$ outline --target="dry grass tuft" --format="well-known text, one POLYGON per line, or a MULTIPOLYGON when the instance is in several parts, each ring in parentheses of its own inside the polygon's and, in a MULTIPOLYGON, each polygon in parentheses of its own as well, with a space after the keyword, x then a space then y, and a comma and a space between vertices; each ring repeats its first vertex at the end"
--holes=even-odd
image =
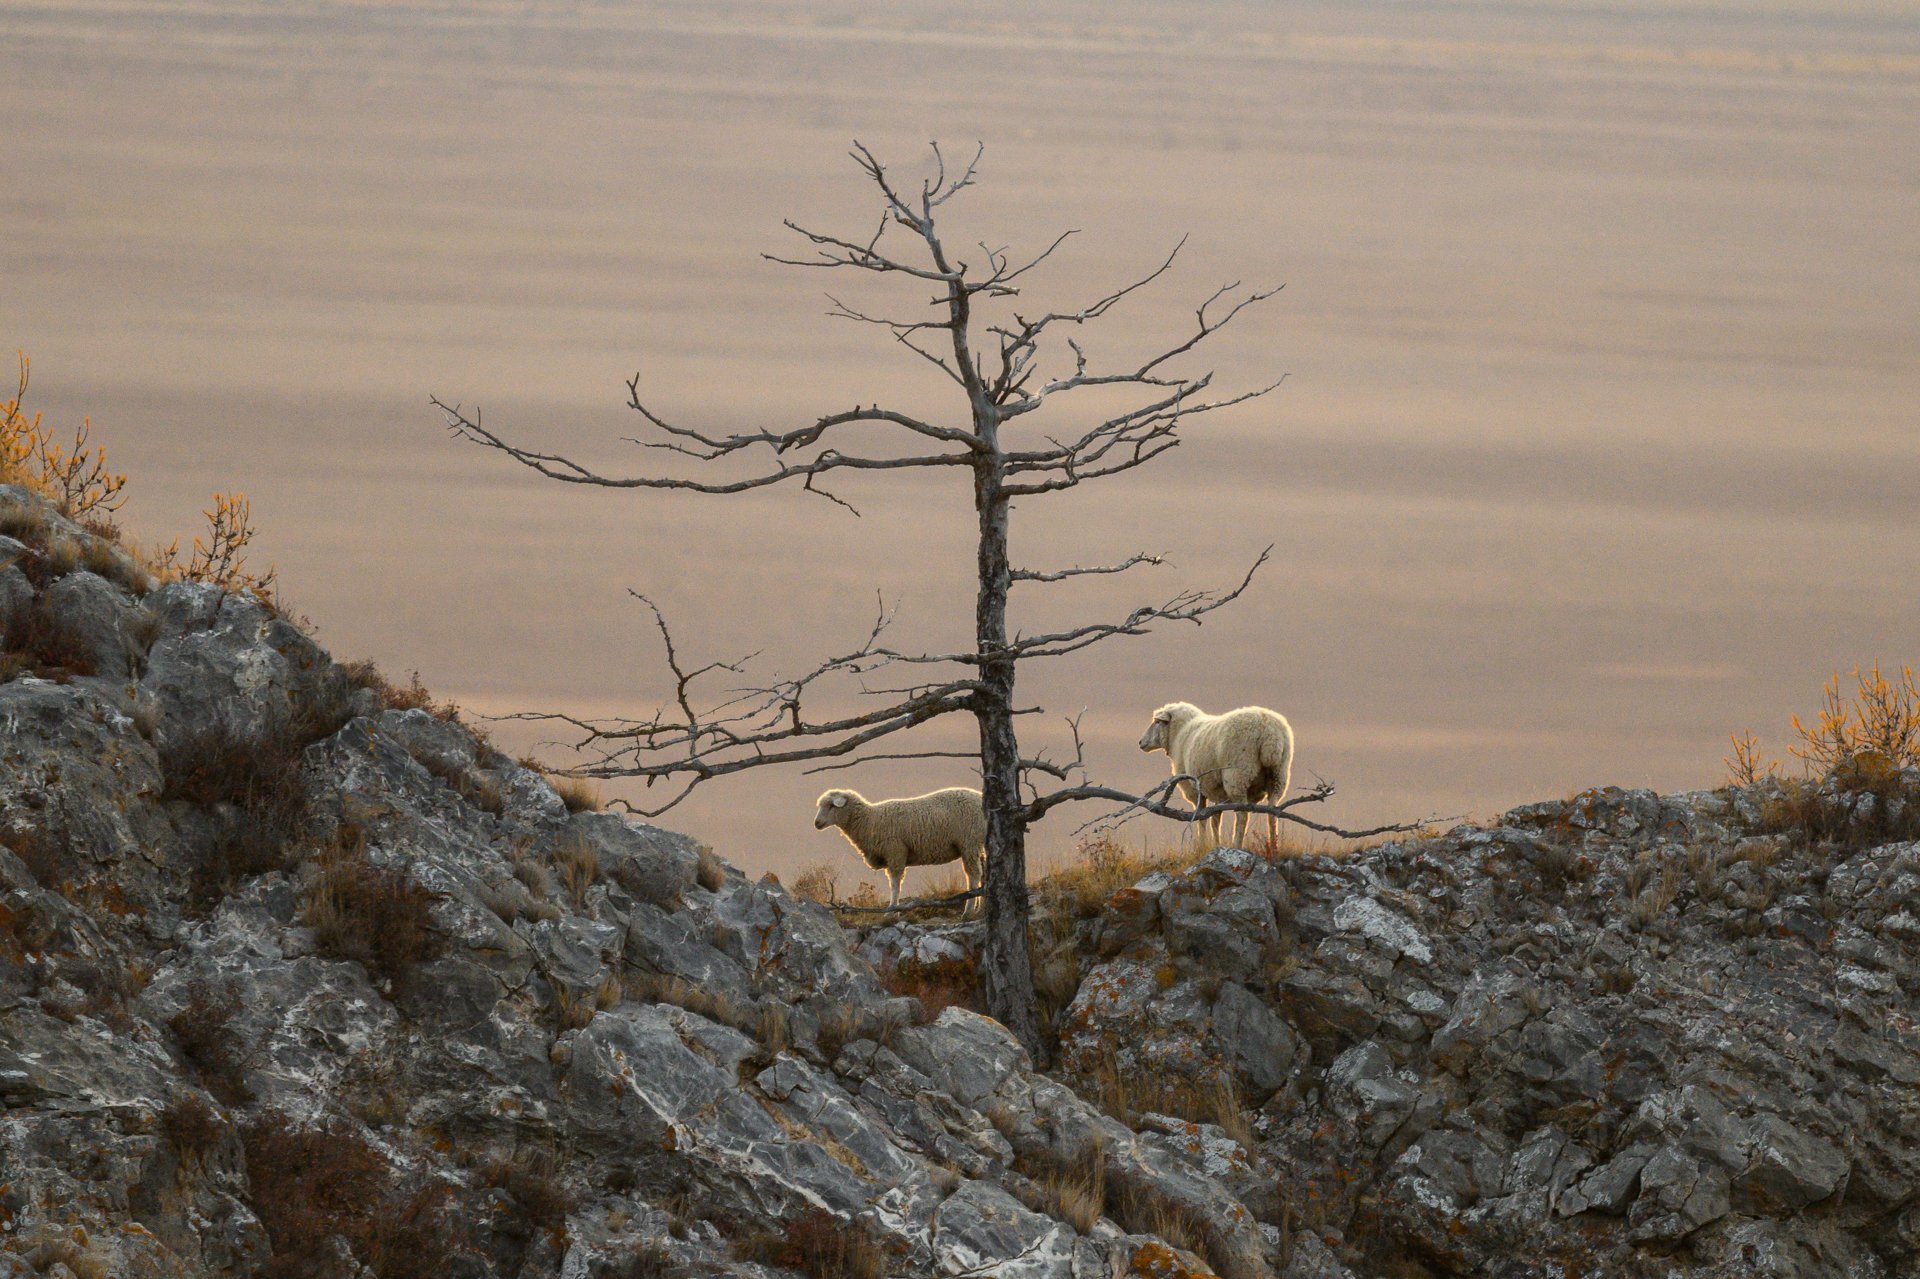
POLYGON ((577 911, 584 908, 588 892, 598 877, 600 869, 598 854, 591 840, 576 832, 568 832, 556 841, 549 854, 549 860, 561 886, 577 911))
POLYGON ((590 811, 602 811, 605 801, 600 785, 590 779, 548 775, 547 780, 561 800, 566 810, 569 814, 590 811))
POLYGON ((1158 1114, 1219 1127, 1249 1150, 1254 1149, 1254 1139, 1236 1086, 1230 1075, 1218 1074, 1198 1081, 1169 1071, 1123 1067, 1111 1045, 1098 1058, 1091 1073, 1078 1080, 1077 1092, 1129 1127, 1138 1127, 1143 1114, 1158 1114))
POLYGON ((708 991, 678 977, 659 974, 645 974, 630 970, 623 980, 624 997, 633 1001, 670 1004, 752 1035, 760 1028, 760 1010, 752 1005, 743 1005, 727 996, 708 991))
POLYGON ((887 1274, 887 1254, 868 1237, 856 1222, 846 1222, 823 1210, 811 1208, 776 1231, 752 1231, 734 1239, 733 1250, 737 1258, 800 1273, 815 1279, 884 1279, 887 1274))
POLYGON ((1025 1184, 1016 1187, 1016 1194, 1029 1209, 1066 1222, 1082 1235, 1089 1235, 1106 1212, 1108 1195, 1107 1158, 1104 1146, 1097 1146, 1091 1153, 1068 1160, 1027 1155, 1015 1158, 1014 1169, 1027 1179, 1025 1184))
POLYGON ((718 892, 724 886, 726 878, 726 865, 711 849, 703 845, 699 849, 695 878, 699 887, 708 892, 718 892))
POLYGON ((430 753, 422 752, 413 756, 427 771, 442 781, 468 805, 497 817, 505 811, 505 797, 500 781, 490 773, 477 768, 448 762, 430 753))
POLYGON ((367 856, 364 834, 357 827, 343 826, 333 846, 321 854, 303 899, 302 922, 313 929, 319 948, 333 956, 362 963, 376 982, 400 990, 417 967, 445 953, 447 941, 434 927, 429 910, 433 895, 397 868, 374 865, 367 856))

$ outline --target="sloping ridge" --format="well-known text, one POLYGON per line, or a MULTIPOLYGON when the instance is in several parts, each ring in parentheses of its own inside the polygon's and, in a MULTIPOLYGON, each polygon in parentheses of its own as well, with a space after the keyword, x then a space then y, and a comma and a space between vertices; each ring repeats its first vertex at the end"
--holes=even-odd
MULTIPOLYGON (((1920 845, 1819 849, 1763 833, 1765 794, 1601 792, 1345 858, 1264 859, 1229 849, 1123 890, 1071 926, 1078 979, 1060 1017, 1062 1068, 1042 1075, 994 1021, 891 994, 827 910, 742 875, 683 835, 566 804, 544 778, 363 668, 345 668, 253 596, 189 582, 150 584, 29 492, 0 487, 0 651, 11 655, 0 694, 0 1276, 526 1276, 865 1275, 1402 1277, 1444 1274, 1910 1276, 1920 1259, 1920 845), (1119 1105, 1099 1088, 1124 1076, 1231 1084, 1246 1107, 1227 1128, 1119 1105)), ((899 926, 886 944, 964 952, 968 930, 899 926)))

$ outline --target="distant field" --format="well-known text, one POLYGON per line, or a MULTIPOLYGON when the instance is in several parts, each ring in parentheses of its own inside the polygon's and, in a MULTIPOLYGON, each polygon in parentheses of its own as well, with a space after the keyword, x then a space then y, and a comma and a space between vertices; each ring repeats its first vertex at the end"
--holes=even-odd
MULTIPOLYGON (((618 465, 635 462, 621 381, 637 369, 663 410, 716 426, 787 420, 875 398, 937 412, 939 386, 868 333, 823 319, 822 279, 764 264, 785 216, 864 229, 870 207, 842 153, 853 136, 910 165, 930 138, 988 147, 981 185, 955 214, 970 238, 1037 246, 1068 225, 1084 233, 1031 292, 1037 306, 1090 299, 1194 233, 1183 269, 1092 337, 1095 355, 1137 353, 1227 278, 1288 287, 1213 355, 1224 384, 1290 374, 1275 398, 1198 431, 1160 466, 1099 496, 1020 512, 1015 549, 1039 568, 1161 550, 1177 565, 1146 589, 1226 580, 1269 541, 1278 559, 1230 614, 1033 677, 1042 733, 1079 709, 1102 775, 1146 784, 1165 768, 1132 744, 1158 702, 1270 703, 1294 721, 1302 766, 1340 783, 1335 820, 1482 812, 1599 783, 1680 787, 1717 781, 1726 732, 1749 725, 1775 740, 1835 666, 1920 658, 1920 444, 1920 32, 1904 4, 938 4, 894 6, 695 4, 0 4, 0 115, 11 127, 0 209, 0 341, 35 357, 34 402, 52 418, 86 415, 134 480, 128 522, 148 538, 189 531, 211 490, 245 488, 291 597, 341 655, 370 655, 480 709, 644 710, 663 692, 649 634, 624 588, 646 589, 713 657, 766 647, 765 669, 797 668, 857 637, 879 589, 902 602, 900 644, 952 642, 971 621, 965 492, 856 484, 863 520, 799 495, 700 501, 558 491, 446 440, 427 394, 484 404, 490 419, 618 465)), ((928 766, 723 783, 670 818, 742 864, 789 869, 845 851, 806 819, 825 784, 895 794, 966 778, 928 766)), ((1141 587, 1096 582, 1070 597, 1075 611, 1123 612, 1141 587)))

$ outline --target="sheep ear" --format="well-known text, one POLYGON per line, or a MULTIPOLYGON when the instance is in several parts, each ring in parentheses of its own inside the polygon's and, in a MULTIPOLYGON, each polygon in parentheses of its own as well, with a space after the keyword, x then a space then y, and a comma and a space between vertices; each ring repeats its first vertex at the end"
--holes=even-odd
POLYGON ((834 808, 844 808, 847 803, 846 797, 842 795, 836 795, 833 799, 832 803, 834 808))

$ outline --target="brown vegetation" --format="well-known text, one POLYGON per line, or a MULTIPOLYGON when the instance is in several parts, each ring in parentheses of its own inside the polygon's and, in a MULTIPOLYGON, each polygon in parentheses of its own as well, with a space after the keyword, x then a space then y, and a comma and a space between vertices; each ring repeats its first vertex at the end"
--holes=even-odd
POLYGON ((725 885, 726 864, 709 848, 702 845, 699 850, 695 878, 699 887, 709 892, 717 892, 725 885))
POLYGON ((301 1128, 283 1115, 270 1114, 244 1127, 243 1134, 253 1205, 267 1231, 273 1253, 263 1273, 270 1279, 306 1279, 328 1256, 335 1236, 345 1241, 356 1259, 380 1274, 438 1275, 447 1273, 461 1242, 460 1221, 449 1186, 432 1182, 408 1194, 381 1154, 343 1122, 301 1128))
POLYGON ((1770 787, 1757 824, 1762 831, 1789 835, 1806 846, 1833 845, 1849 848, 1920 837, 1920 783, 1914 779, 1920 767, 1920 686, 1911 667, 1904 667, 1891 679, 1877 665, 1853 668, 1853 691, 1844 693, 1838 672, 1823 687, 1822 707, 1811 726, 1795 715, 1790 719, 1800 741, 1789 751, 1802 762, 1806 775, 1798 780, 1778 777, 1776 761, 1763 761, 1757 741, 1750 732, 1735 736, 1726 761, 1732 785, 1770 787))
POLYGON ((810 1209, 773 1231, 755 1230, 734 1238, 733 1251, 738 1258, 797 1272, 815 1279, 885 1279, 888 1264, 885 1252, 865 1235, 857 1223, 844 1221, 824 1210, 810 1209))
POLYGON ((882 970, 880 976, 884 987, 894 995, 913 997, 919 1001, 926 1019, 932 1020, 948 1007, 957 1006, 978 1012, 984 1010, 978 955, 971 952, 964 956, 925 961, 908 956, 882 970))
POLYGON ((574 1196, 558 1181, 559 1159, 549 1151, 521 1150, 509 1157, 490 1160, 479 1172, 478 1181, 483 1186, 502 1191, 511 1200, 521 1216, 536 1228, 558 1235, 564 1232, 568 1216, 575 1208, 574 1196))
POLYGON ((604 806, 604 798, 598 785, 589 779, 550 775, 546 779, 561 800, 567 812, 571 814, 587 811, 600 811, 604 806))
POLYGON ((238 995, 230 988, 217 989, 202 979, 189 983, 187 1004, 166 1023, 185 1057, 209 1091, 225 1105, 242 1105, 254 1099, 245 1079, 246 1065, 230 1023, 241 1010, 238 995))
POLYGON ((27 604, 0 635, 0 682, 28 675, 64 684, 74 678, 96 674, 96 667, 81 638, 66 619, 38 598, 27 604))
POLYGON ((304 748, 325 727, 304 717, 277 722, 258 735, 244 732, 220 720, 164 738, 160 756, 163 801, 183 801, 215 812, 218 822, 214 836, 190 882, 189 904, 200 910, 208 909, 242 879, 283 867, 288 846, 304 832, 309 800, 301 767, 304 748))
POLYGON ((362 963, 376 983, 399 991, 417 967, 445 953, 447 941, 434 927, 429 909, 432 895, 398 868, 375 865, 368 857, 364 834, 358 827, 344 826, 332 846, 317 857, 317 872, 308 884, 302 907, 302 922, 313 929, 320 949, 336 957, 362 963))
POLYGON ((837 899, 838 871, 831 863, 822 862, 811 865, 802 870, 794 880, 792 891, 795 897, 825 905, 832 905, 837 899))
POLYGON ((106 468, 103 448, 89 443, 91 424, 86 418, 75 431, 72 444, 63 446, 43 423, 40 413, 26 418, 23 405, 30 380, 30 360, 21 352, 16 395, 0 404, 0 483, 18 483, 34 489, 52 499, 67 516, 77 519, 91 517, 112 527, 107 517, 125 502, 126 477, 106 468))
POLYGON ((219 1144, 228 1130, 226 1124, 198 1093, 185 1092, 175 1096, 159 1117, 160 1130, 178 1156, 184 1159, 196 1159, 219 1144))

